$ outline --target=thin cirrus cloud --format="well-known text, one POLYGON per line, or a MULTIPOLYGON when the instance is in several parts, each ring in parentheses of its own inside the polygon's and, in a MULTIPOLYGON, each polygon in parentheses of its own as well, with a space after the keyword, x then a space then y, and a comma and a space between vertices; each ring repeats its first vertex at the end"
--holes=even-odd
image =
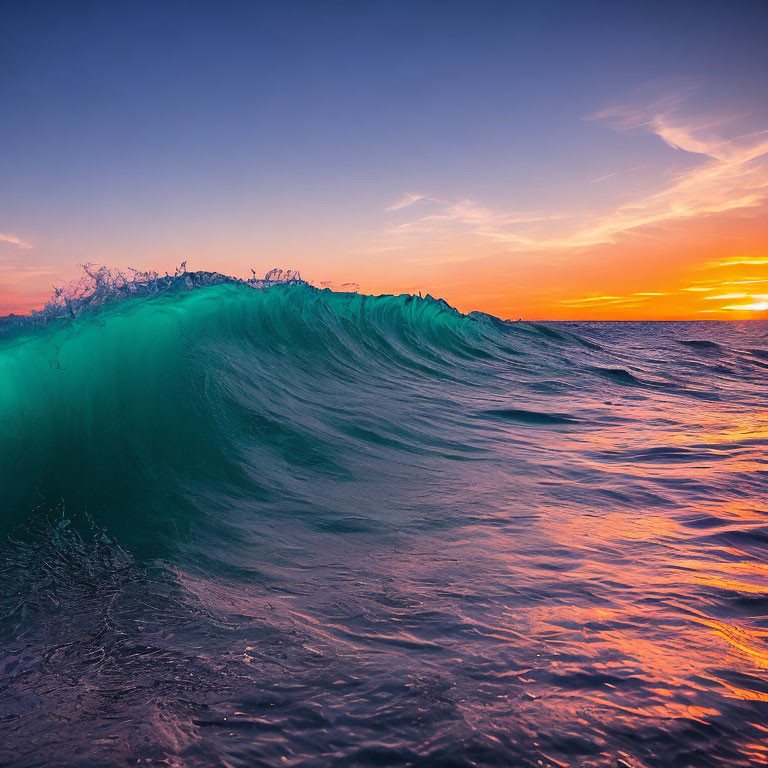
POLYGON ((736 260, 726 261, 717 263, 716 266, 724 267, 735 266, 753 266, 768 265, 768 259, 738 259, 736 260))
POLYGON ((17 236, 13 234, 9 233, 4 233, 0 232, 0 241, 9 243, 17 246, 23 249, 29 249, 33 248, 33 245, 23 240, 17 236))
POLYGON ((648 166, 644 165, 640 165, 627 169, 607 174, 592 179, 588 182, 591 184, 599 183, 606 180, 641 170, 648 166))
POLYGON ((405 192, 403 196, 385 209, 387 211, 397 211, 408 207, 422 200, 427 199, 427 195, 411 193, 405 192))
POLYGON ((634 306, 638 306, 650 296, 662 295, 664 294, 654 294, 636 293, 629 296, 594 296, 583 298, 561 300, 558 305, 569 307, 600 307, 617 305, 634 306))
MULTIPOLYGON (((731 124, 727 116, 688 116, 682 112, 683 94, 674 94, 644 106, 614 106, 588 116, 588 120, 601 121, 617 132, 624 133, 641 130, 651 133, 676 150, 690 156, 692 166, 675 174, 662 176, 657 190, 589 216, 566 212, 503 212, 471 200, 446 201, 436 197, 408 194, 386 210, 395 211, 405 209, 420 201, 428 201, 433 210, 395 225, 387 234, 402 237, 430 236, 435 239, 460 232, 501 244, 509 251, 529 251, 564 250, 613 243, 618 236, 641 227, 666 224, 721 213, 760 206, 768 200, 768 129, 741 135, 723 136, 721 132, 731 124)), ((640 169, 639 166, 593 179, 592 183, 640 169)), ((765 264, 767 260, 749 259, 741 263, 752 265, 765 264)))
MULTIPOLYGON (((566 221, 571 216, 558 213, 549 213, 538 211, 523 211, 501 212, 468 198, 452 201, 430 196, 420 196, 415 200, 410 201, 400 200, 385 210, 396 211, 422 201, 429 205, 429 210, 417 217, 408 219, 392 225, 386 232, 389 241, 398 244, 388 248, 406 247, 409 241, 420 237, 438 240, 444 237, 450 237, 458 233, 484 238, 514 240, 522 247, 536 245, 524 234, 513 235, 512 230, 519 227, 526 228, 540 226, 546 223, 566 221)), ((460 259, 474 258, 469 254, 464 254, 460 259)))
MULTIPOLYGON (((723 307, 724 310, 743 311, 749 311, 762 312, 768 310, 768 301, 763 300, 739 305, 728 305, 723 307)), ((759 297, 751 297, 755 299, 759 297)))

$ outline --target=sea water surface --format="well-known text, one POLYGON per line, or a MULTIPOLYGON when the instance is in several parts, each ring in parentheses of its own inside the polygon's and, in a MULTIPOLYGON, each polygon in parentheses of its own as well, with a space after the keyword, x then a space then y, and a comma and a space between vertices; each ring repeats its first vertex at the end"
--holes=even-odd
POLYGON ((0 766, 518 766, 589 767, 748 766, 768 763, 768 462, 768 323, 507 323, 483 314, 462 315, 436 299, 336 293, 293 281, 259 290, 234 282, 132 297, 43 322, 7 321, 0 342, 0 766))

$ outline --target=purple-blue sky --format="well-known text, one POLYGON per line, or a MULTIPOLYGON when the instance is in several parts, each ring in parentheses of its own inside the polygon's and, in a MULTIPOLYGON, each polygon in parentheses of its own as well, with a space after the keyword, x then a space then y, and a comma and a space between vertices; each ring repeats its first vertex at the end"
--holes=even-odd
POLYGON ((768 87, 768 2, 760 2, 289 2, 6 2, 2 11, 0 63, 0 312, 38 306, 52 285, 74 276, 79 262, 168 269, 186 258, 190 266, 244 274, 277 266, 297 268, 314 281, 357 281, 368 291, 429 291, 466 309, 479 308, 506 316, 567 317, 739 317, 768 309, 768 87))

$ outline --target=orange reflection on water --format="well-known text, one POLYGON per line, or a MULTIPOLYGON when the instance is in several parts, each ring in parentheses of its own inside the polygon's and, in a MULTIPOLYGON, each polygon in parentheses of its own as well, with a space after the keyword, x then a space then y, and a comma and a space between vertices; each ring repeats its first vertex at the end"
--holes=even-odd
POLYGON ((760 630, 742 625, 730 624, 712 618, 692 616, 692 620, 711 628, 715 634, 725 640, 731 648, 736 650, 750 662, 760 669, 768 669, 768 648, 762 638, 768 638, 768 630, 760 630))

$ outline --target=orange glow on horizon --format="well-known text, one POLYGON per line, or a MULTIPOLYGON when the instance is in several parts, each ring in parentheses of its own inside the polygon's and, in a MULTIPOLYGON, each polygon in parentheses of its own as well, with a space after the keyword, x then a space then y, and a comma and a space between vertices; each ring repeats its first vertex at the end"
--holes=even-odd
MULTIPOLYGON (((705 217, 658 227, 647 227, 617 238, 615 242, 577 250, 534 254, 510 253, 503 248, 460 237, 434 261, 430 251, 415 261, 409 254, 366 258, 363 246, 340 263, 328 242, 317 248, 284 250, 253 258, 233 239, 226 240, 214 265, 207 256, 210 245, 174 253, 148 253, 137 267, 170 269, 186 258, 189 269, 213 269, 235 275, 249 275, 249 266, 266 271, 275 266, 297 268, 312 284, 357 282, 364 293, 421 293, 443 298, 462 311, 480 310, 506 319, 551 320, 736 320, 768 318, 768 208, 705 217)), ((41 308, 54 285, 61 285, 78 274, 74 268, 67 274, 30 266, 12 270, 8 265, 0 273, 0 314, 22 313, 41 308)), ((122 263, 119 256, 105 263, 122 263)))

